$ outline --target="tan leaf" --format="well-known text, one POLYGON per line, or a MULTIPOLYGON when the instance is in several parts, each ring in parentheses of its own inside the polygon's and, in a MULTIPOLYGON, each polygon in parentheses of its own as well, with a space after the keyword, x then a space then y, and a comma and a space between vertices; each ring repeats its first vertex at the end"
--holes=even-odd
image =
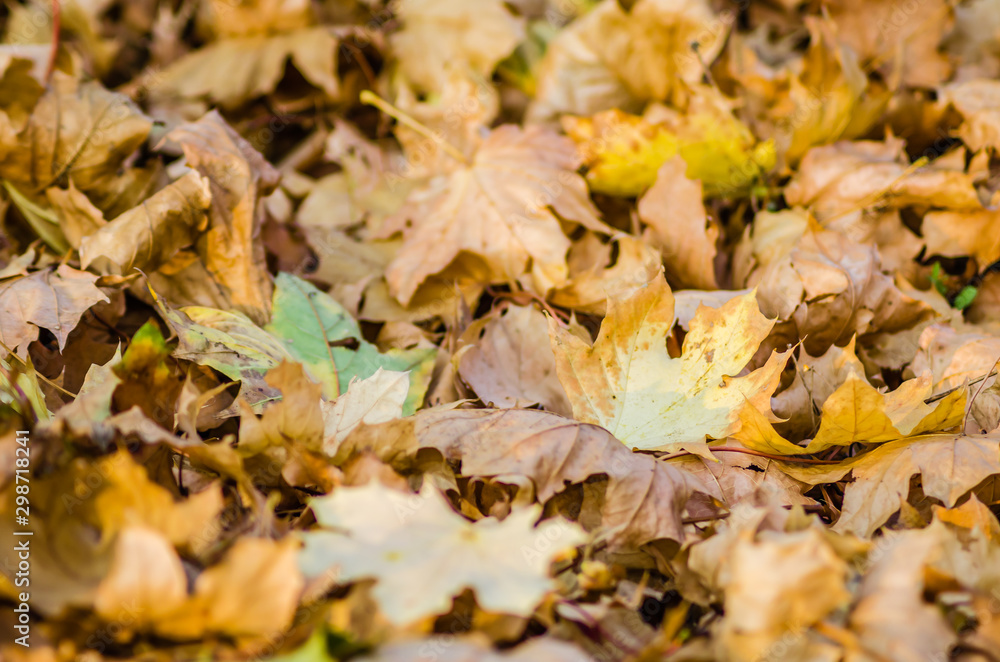
POLYGON ((436 448, 448 459, 462 462, 462 475, 473 476, 521 475, 532 479, 541 503, 549 500, 571 483, 581 483, 591 476, 608 475, 602 523, 614 548, 636 547, 657 539, 682 540, 681 513, 691 493, 707 489, 690 474, 646 455, 634 454, 599 427, 582 424, 545 412, 529 410, 488 411, 484 410, 434 411, 430 410, 394 424, 360 429, 344 442, 337 460, 345 459, 352 452, 371 449, 386 461, 403 464, 421 448, 436 448))
POLYGON ((194 594, 172 614, 160 620, 156 626, 157 632, 175 638, 198 637, 209 631, 235 636, 256 637, 277 636, 291 625, 304 583, 296 562, 298 544, 290 539, 279 541, 241 536, 218 564, 210 567, 198 576, 194 588, 194 594))
POLYGON ((473 75, 489 76, 498 62, 509 54, 524 36, 523 19, 514 17, 500 0, 485 0, 473 4, 460 0, 403 0, 396 9, 404 27, 390 38, 390 44, 393 48, 403 74, 420 88, 429 92, 438 92, 444 87, 447 79, 446 73, 449 68, 467 68, 473 75))
POLYGON ((878 546, 870 555, 870 565, 861 583, 857 601, 849 616, 850 629, 858 635, 860 644, 873 653, 903 662, 916 662, 927 659, 928 654, 946 657, 956 638, 954 632, 937 605, 927 603, 923 596, 926 567, 939 552, 938 533, 932 528, 889 533, 879 541, 878 546))
POLYGON ((96 82, 81 83, 57 71, 51 85, 35 106, 26 126, 17 135, 15 143, 0 151, 0 178, 6 179, 26 191, 42 191, 54 185, 66 186, 71 180, 80 191, 89 192, 98 188, 116 173, 126 160, 145 140, 152 125, 150 120, 125 96, 108 91, 96 82))
POLYGON ((533 306, 508 306, 492 317, 472 325, 463 336, 469 347, 460 353, 459 373, 463 380, 471 386, 486 404, 502 408, 523 407, 541 403, 547 410, 564 415, 571 414, 571 407, 556 374, 555 359, 548 342, 548 324, 544 315, 533 306))
POLYGON ((527 617, 553 585, 547 573, 556 553, 583 542, 586 537, 579 526, 560 519, 551 519, 534 526, 542 511, 539 505, 514 511, 503 522, 489 517, 472 524, 453 510, 446 499, 433 487, 425 487, 420 495, 401 494, 374 481, 363 487, 341 487, 329 496, 311 500, 311 506, 320 524, 340 532, 317 531, 303 534, 306 544, 299 561, 306 575, 316 575, 335 565, 345 581, 374 577, 377 581, 373 594, 389 620, 399 625, 449 611, 453 598, 466 588, 473 589, 479 606, 487 610, 527 617))
POLYGON ((79 245, 82 266, 86 268, 96 260, 103 258, 109 262, 107 272, 128 275, 135 268, 152 271, 169 261, 180 249, 195 242, 198 231, 203 229, 207 219, 205 213, 211 203, 209 181, 195 172, 191 172, 152 195, 140 206, 129 210, 80 240, 79 245))
POLYGON ((385 234, 402 230, 405 242, 386 272, 391 292, 406 306, 424 280, 448 267, 463 251, 484 260, 491 270, 493 280, 506 281, 516 280, 530 267, 539 291, 564 283, 567 276, 566 253, 570 245, 560 226, 559 217, 579 223, 595 231, 607 232, 588 196, 585 181, 573 171, 580 163, 570 140, 535 126, 526 129, 504 124, 489 135, 466 166, 446 177, 440 176, 410 196, 406 206, 386 224, 385 234))
POLYGON ((750 662, 766 657, 792 633, 790 647, 804 659, 817 659, 819 652, 810 648, 818 643, 803 635, 802 631, 821 621, 832 612, 848 603, 850 598, 846 585, 849 572, 847 564, 836 554, 820 529, 811 528, 771 539, 741 540, 733 547, 723 587, 726 618, 721 623, 717 648, 724 659, 750 662))
POLYGON ((886 443, 871 451, 830 467, 817 466, 803 467, 782 466, 784 471, 799 480, 812 484, 828 483, 840 480, 850 471, 855 479, 845 490, 842 513, 833 530, 869 537, 898 509, 909 493, 911 476, 921 475, 924 494, 941 501, 950 508, 967 492, 985 479, 1000 472, 997 438, 991 435, 976 437, 940 434, 910 438, 886 443))
POLYGON ((685 175, 687 164, 679 155, 666 162, 659 170, 656 181, 638 202, 639 218, 650 227, 645 238, 662 250, 667 272, 679 286, 709 291, 717 288, 714 262, 717 251, 716 244, 720 230, 717 224, 708 218, 702 200, 702 187, 700 182, 688 179, 685 175))
POLYGON ((187 597, 187 582, 181 561, 170 542, 157 531, 139 526, 130 526, 118 534, 111 568, 98 587, 95 602, 95 610, 107 621, 127 621, 133 627, 147 626, 179 607, 187 597))
POLYGON ((528 116, 535 120, 549 120, 562 113, 589 115, 618 106, 629 111, 644 101, 665 100, 682 93, 683 85, 699 82, 704 72, 699 59, 710 64, 722 49, 729 30, 728 14, 715 16, 708 3, 698 0, 641 0, 630 4, 627 11, 618 1, 606 0, 574 22, 550 43, 538 75, 538 92, 528 116), (693 41, 699 42, 698 56, 690 49, 693 41))
POLYGON ((949 167, 946 160, 913 170, 904 151, 904 140, 891 138, 883 142, 866 141, 842 142, 810 149, 802 159, 797 173, 786 189, 786 199, 789 205, 808 207, 818 220, 825 223, 851 211, 878 205, 898 208, 917 206, 962 210, 973 210, 982 208, 971 176, 962 170, 949 167))
POLYGON ((940 100, 953 106, 963 116, 963 122, 958 131, 960 138, 972 151, 979 151, 991 146, 995 150, 1000 144, 1000 83, 994 80, 973 79, 962 82, 953 83, 945 87, 939 94, 940 100))
POLYGON ((944 0, 921 4, 919 11, 904 7, 891 0, 878 0, 874 2, 863 2, 859 0, 837 0, 829 5, 828 15, 837 26, 837 37, 857 53, 862 62, 876 67, 888 77, 894 87, 900 84, 911 87, 934 87, 950 75, 951 65, 946 56, 939 51, 940 42, 950 31, 953 22, 952 7, 944 0))
POLYGON ((198 242, 198 253, 213 276, 225 290, 233 308, 260 324, 268 321, 271 305, 272 284, 266 269, 263 246, 259 237, 264 210, 258 201, 278 184, 279 174, 252 146, 227 125, 217 111, 213 111, 196 122, 181 125, 170 132, 165 139, 181 144, 188 165, 210 181, 211 201, 208 230, 198 242))
POLYGON ((361 424, 373 425, 401 418, 409 389, 409 378, 406 372, 389 371, 380 367, 373 375, 361 380, 354 379, 349 386, 347 392, 339 396, 333 403, 322 402, 324 423, 323 434, 323 451, 328 455, 335 455, 341 443, 349 434, 361 424))
MULTIPOLYGON (((22 356, 26 356, 27 344, 39 338, 39 329, 47 329, 53 333, 61 350, 65 347, 68 337, 86 311, 96 303, 110 300, 95 284, 97 276, 73 269, 66 265, 60 265, 57 269, 37 271, 30 275, 10 279, 0 282, 0 338, 6 347, 22 356)), ((2 356, 8 355, 5 349, 2 356)))
POLYGON ((256 34, 223 39, 191 52, 158 74, 154 95, 159 99, 175 96, 190 99, 207 98, 225 108, 234 108, 247 101, 272 93, 284 76, 286 64, 289 60, 307 80, 333 98, 338 97, 340 85, 337 75, 337 56, 340 40, 326 27, 311 27, 276 35, 256 34))
POLYGON ((586 314, 605 315, 608 301, 624 298, 656 277, 662 268, 662 260, 659 252, 647 243, 630 235, 618 234, 607 244, 602 243, 595 233, 589 232, 571 246, 568 257, 569 276, 565 285, 555 288, 547 298, 555 305, 569 308, 586 314), (617 245, 617 257, 612 265, 612 248, 617 245))

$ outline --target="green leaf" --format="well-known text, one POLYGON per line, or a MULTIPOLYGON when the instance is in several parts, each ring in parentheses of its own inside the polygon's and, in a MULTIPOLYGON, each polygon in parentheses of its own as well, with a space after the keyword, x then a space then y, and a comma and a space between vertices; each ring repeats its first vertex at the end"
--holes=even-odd
POLYGON ((36 204, 18 190, 14 185, 7 181, 3 181, 3 185, 17 208, 38 236, 49 246, 58 253, 63 254, 69 250, 69 245, 62 231, 58 217, 54 212, 36 204))
POLYGON ((241 313, 194 306, 175 310, 157 297, 157 304, 163 318, 178 337, 179 344, 173 356, 210 367, 231 378, 242 382, 241 395, 256 409, 265 402, 280 397, 280 393, 265 382, 264 375, 284 360, 301 362, 311 377, 323 386, 323 396, 330 400, 347 391, 352 378, 365 379, 380 369, 409 372, 410 387, 403 413, 412 414, 422 402, 430 379, 436 352, 432 349, 394 350, 384 353, 363 339, 358 323, 332 298, 307 282, 282 272, 276 279, 271 322, 262 329, 241 313))
POLYGON ((938 292, 943 296, 947 297, 948 289, 941 277, 941 267, 939 262, 935 262, 932 268, 932 272, 930 276, 930 280, 938 292))
POLYGON ((332 400, 346 391, 353 378, 364 379, 374 374, 380 367, 391 371, 409 371, 410 387, 403 414, 412 414, 421 403, 430 379, 436 352, 432 349, 392 350, 381 354, 374 345, 364 340, 357 323, 343 307, 328 295, 309 283, 290 274, 281 273, 276 277, 272 319, 265 329, 279 339, 288 353, 306 366, 308 372, 323 385, 325 398, 332 400))
POLYGON ((959 310, 963 310, 969 306, 975 299, 978 293, 978 288, 967 284, 959 293, 952 302, 952 307, 959 310))

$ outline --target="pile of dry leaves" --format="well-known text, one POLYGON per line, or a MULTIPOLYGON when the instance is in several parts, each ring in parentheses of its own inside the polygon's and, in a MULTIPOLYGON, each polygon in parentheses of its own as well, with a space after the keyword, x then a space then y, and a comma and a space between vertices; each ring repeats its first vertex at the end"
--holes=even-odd
POLYGON ((0 6, 0 643, 0 658, 17 662, 133 660, 431 661, 1000 661, 1000 93, 1000 3, 996 0, 187 0, 33 0, 0 6))

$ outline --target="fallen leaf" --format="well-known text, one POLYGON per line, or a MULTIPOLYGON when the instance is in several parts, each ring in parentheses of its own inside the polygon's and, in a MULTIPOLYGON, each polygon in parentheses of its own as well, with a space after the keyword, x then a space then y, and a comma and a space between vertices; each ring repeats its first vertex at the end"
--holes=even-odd
POLYGON ((632 453, 603 429, 545 412, 513 409, 497 411, 427 411, 393 424, 360 429, 343 443, 337 461, 361 450, 371 450, 387 461, 396 462, 415 455, 419 448, 435 448, 448 460, 460 461, 462 474, 469 476, 493 476, 518 475, 530 478, 541 502, 547 502, 570 484, 583 482, 592 476, 608 475, 608 484, 604 499, 602 526, 610 536, 610 544, 616 548, 637 547, 651 541, 665 539, 680 541, 683 537, 681 518, 684 504, 692 493, 708 489, 688 473, 644 455, 632 453))
POLYGON ((698 181, 690 179, 684 174, 686 166, 683 159, 675 157, 659 169, 656 181, 638 202, 638 215, 649 227, 646 239, 662 251, 668 275, 682 286, 706 290, 718 288, 715 272, 716 243, 720 232, 718 224, 708 218, 702 199, 702 187, 698 181))
POLYGON ((739 428, 739 412, 745 407, 755 407, 766 413, 770 411, 769 401, 784 363, 783 357, 774 353, 765 366, 745 376, 739 376, 773 325, 758 310, 754 295, 735 298, 716 310, 702 308, 691 324, 680 358, 672 359, 667 354, 665 340, 674 324, 672 293, 661 276, 621 302, 612 302, 593 347, 549 322, 558 373, 572 404, 576 419, 603 426, 628 446, 648 450, 686 450, 710 457, 704 440, 724 438, 739 428))
POLYGON ((537 506, 513 512, 504 520, 486 519, 471 523, 456 513, 435 488, 426 488, 418 496, 399 493, 374 482, 362 487, 342 487, 329 496, 312 500, 311 505, 320 525, 340 532, 316 531, 303 534, 305 546, 299 562, 307 576, 318 574, 333 565, 345 581, 376 577, 377 583, 372 593, 391 622, 402 624, 449 611, 453 597, 468 587, 474 591, 478 604, 486 610, 528 616, 552 587, 547 570, 558 552, 583 542, 586 535, 576 525, 560 520, 549 520, 534 526, 542 511, 537 506), (423 581, 413 582, 414 573, 423 581))
POLYGON ((449 176, 440 176, 410 195, 405 207, 387 222, 383 235, 402 230, 405 242, 385 273, 391 292, 403 304, 408 305, 421 283, 467 253, 485 261, 493 280, 514 281, 531 266, 531 273, 540 291, 565 283, 567 272, 565 261, 570 242, 561 229, 559 218, 564 218, 599 232, 608 232, 587 195, 585 182, 574 172, 579 163, 571 142, 553 133, 536 127, 523 130, 510 124, 495 129, 476 151, 469 162, 449 176))
POLYGON ((58 71, 53 77, 53 83, 37 102, 25 127, 8 143, 2 141, 4 149, 0 151, 0 178, 7 180, 25 191, 43 191, 53 185, 65 186, 71 181, 80 191, 89 192, 100 187, 117 172, 124 162, 146 139, 152 125, 150 120, 125 96, 108 91, 96 82, 82 83, 58 71))
POLYGON ((548 348, 548 326, 545 316, 534 307, 507 306, 484 323, 471 326, 465 334, 467 349, 461 351, 459 362, 459 374, 476 392, 485 403, 501 408, 525 407, 541 403, 547 410, 567 416, 572 410, 556 374, 555 357, 548 348))
POLYGON ((269 317, 272 288, 264 263, 264 249, 258 238, 264 210, 258 201, 278 184, 279 174, 250 144, 229 127, 218 112, 213 111, 196 122, 184 124, 172 130, 165 139, 180 145, 188 165, 209 180, 211 195, 208 229, 199 239, 198 252, 208 270, 221 285, 234 310, 244 313, 257 323, 263 323, 269 317))
POLYGON ((211 203, 211 195, 208 180, 192 172, 153 195, 140 207, 134 208, 81 238, 79 244, 81 263, 84 268, 102 258, 111 263, 105 272, 127 275, 135 269, 155 270, 174 256, 179 249, 195 243, 199 231, 204 229, 206 222, 205 212, 211 203))
POLYGON ((338 98, 340 85, 337 75, 337 57, 340 41, 328 27, 307 27, 279 34, 268 35, 256 34, 240 35, 216 41, 181 58, 159 73, 154 91, 157 98, 209 99, 224 108, 234 108, 247 101, 272 93, 286 74, 286 63, 291 62, 302 76, 332 98, 338 98))
POLYGON ((54 270, 48 269, 35 272, 27 276, 12 278, 0 283, 0 337, 6 347, 3 356, 12 351, 23 357, 27 355, 27 345, 39 338, 40 329, 45 329, 53 334, 60 350, 66 346, 67 339, 86 311, 95 304, 109 299, 95 284, 97 276, 74 269, 66 265, 61 265, 54 270))
POLYGON ((681 94, 682 83, 696 83, 703 74, 703 66, 711 63, 722 49, 732 21, 732 13, 714 14, 707 3, 699 1, 643 0, 629 4, 627 10, 620 2, 605 0, 561 32, 549 46, 539 71, 536 98, 529 111, 531 120, 547 120, 561 113, 588 115, 617 106, 630 111, 641 101, 666 100, 681 94), (698 43, 697 55, 691 47, 692 41, 698 43))
POLYGON ((487 0, 474 6, 459 0, 406 0, 400 2, 397 11, 404 27, 391 37, 390 42, 397 56, 401 72, 420 89, 431 92, 440 91, 446 83, 446 73, 449 68, 468 69, 468 73, 478 76, 489 76, 498 62, 509 54, 524 36, 523 20, 515 17, 500 0, 487 0))
POLYGON ((307 369, 322 385, 324 396, 330 400, 345 392, 354 378, 364 379, 376 373, 380 368, 402 372, 409 371, 410 388, 404 408, 406 414, 412 413, 422 403, 433 364, 435 351, 426 349, 396 350, 380 353, 375 346, 365 341, 356 321, 333 299, 310 284, 289 274, 281 273, 276 279, 272 319, 264 328, 279 340, 291 356, 305 365, 307 369))
POLYGON ((850 472, 855 479, 845 490, 842 515, 833 530, 869 537, 898 509, 909 493, 911 476, 921 475, 924 494, 940 500, 948 507, 954 506, 960 497, 987 478, 1000 472, 996 438, 990 436, 974 437, 939 434, 911 438, 885 443, 871 451, 831 467, 782 467, 785 472, 811 485, 839 480, 850 472))

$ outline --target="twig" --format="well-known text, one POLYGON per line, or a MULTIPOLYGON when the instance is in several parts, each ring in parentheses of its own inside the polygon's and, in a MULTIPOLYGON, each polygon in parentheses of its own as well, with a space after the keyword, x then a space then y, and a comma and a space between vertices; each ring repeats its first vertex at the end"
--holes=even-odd
MULTIPOLYGON (((985 386, 987 377, 984 377, 981 381, 980 385, 976 392, 968 402, 966 411, 963 418, 962 431, 964 432, 970 412, 971 413, 974 402, 985 386)), ((987 373, 990 375, 995 374, 994 369, 1000 361, 1000 357, 999 355, 987 373)))
MULTIPOLYGON (((942 399, 956 390, 970 386, 983 381, 998 374, 998 372, 993 370, 991 370, 988 374, 970 381, 966 384, 960 385, 934 395, 924 400, 924 404, 930 404, 942 399)), ((997 365, 994 362, 994 367, 997 365)))

